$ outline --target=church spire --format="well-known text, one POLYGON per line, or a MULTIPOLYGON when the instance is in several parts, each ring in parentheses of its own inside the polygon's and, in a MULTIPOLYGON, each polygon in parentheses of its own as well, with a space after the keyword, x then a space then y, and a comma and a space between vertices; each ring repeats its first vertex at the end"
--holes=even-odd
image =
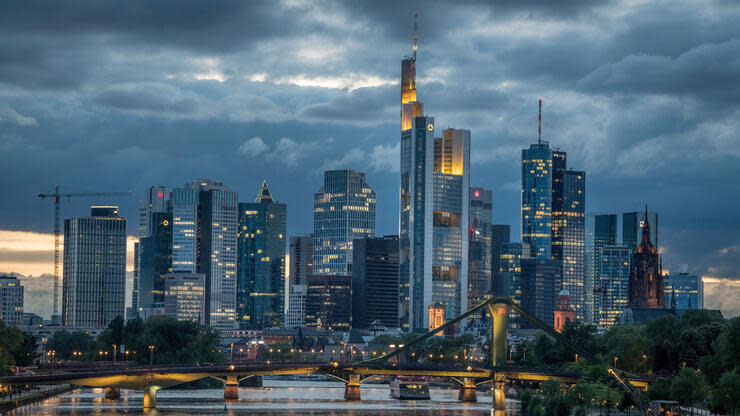
POLYGON ((648 208, 647 203, 645 207, 645 212, 642 230, 642 241, 647 244, 649 245, 651 244, 650 237, 650 229, 648 217, 648 208))

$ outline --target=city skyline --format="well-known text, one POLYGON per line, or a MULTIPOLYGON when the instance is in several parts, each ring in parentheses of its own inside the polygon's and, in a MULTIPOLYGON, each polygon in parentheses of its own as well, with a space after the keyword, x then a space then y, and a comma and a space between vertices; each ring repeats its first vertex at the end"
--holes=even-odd
MULTIPOLYGON (((325 27, 319 25, 315 36, 332 38, 336 54, 327 55, 305 43, 292 51, 306 68, 288 65, 283 75, 270 73, 271 67, 240 67, 236 42, 209 51, 194 40, 164 41, 161 46, 175 55, 184 54, 192 68, 178 67, 170 79, 160 66, 156 76, 129 79, 113 73, 86 73, 82 78, 18 80, 10 70, 0 69, 0 92, 8 104, 0 105, 3 147, 13 154, 9 170, 20 174, 1 178, 7 197, 0 202, 0 235, 7 231, 49 233, 53 217, 51 205, 35 199, 34 194, 52 188, 51 178, 69 190, 132 189, 134 197, 63 203, 63 218, 81 216, 86 206, 98 202, 120 205, 123 217, 135 218, 136 204, 147 186, 163 182, 170 186, 201 176, 221 181, 242 195, 250 195, 265 178, 292 208, 288 220, 288 236, 311 231, 311 191, 318 187, 323 169, 354 169, 366 172, 378 195, 377 235, 396 233, 398 205, 397 93, 398 61, 408 50, 413 7, 402 11, 370 41, 388 40, 389 46, 368 54, 380 63, 351 62, 354 55, 325 27), (72 122, 54 138, 80 152, 34 170, 22 157, 42 157, 47 150, 41 135, 62 120, 51 111, 69 100, 79 103, 79 109, 95 110, 95 116, 70 108, 72 122), (241 90, 248 96, 228 95, 234 107, 230 113, 220 108, 204 115, 205 91, 226 95, 224 88, 241 90), (266 114, 271 107, 256 98, 264 98, 283 110, 291 107, 278 99, 289 95, 302 104, 293 114, 266 114), (79 155, 96 152, 107 143, 113 144, 107 159, 80 163, 79 155), (338 62, 338 72, 322 75, 310 55, 338 62), (132 135, 143 128, 162 143, 145 143, 132 135), (110 167, 106 172, 89 175, 96 163, 110 167), (33 98, 52 97, 51 105, 34 104, 33 98), (97 95, 85 91, 85 84, 102 87, 97 95), (152 83, 148 100, 143 100, 146 83, 152 83), (74 142, 72 136, 89 137, 86 143, 74 142), (199 162, 198 171, 190 173, 189 164, 199 162), (184 157, 180 167, 171 161, 184 157), (172 102, 155 102, 167 96, 172 102)), ((519 241, 517 155, 536 137, 536 98, 544 97, 543 138, 567 151, 574 165, 587 172, 587 211, 614 212, 639 211, 644 202, 661 214, 660 244, 665 265, 688 263, 691 272, 716 278, 739 279, 737 234, 725 231, 738 229, 733 163, 738 160, 731 133, 718 129, 737 109, 737 98, 730 94, 724 120, 709 114, 711 91, 675 91, 663 85, 645 95, 631 90, 649 77, 638 68, 665 65, 691 68, 692 59, 720 50, 732 55, 739 43, 721 32, 697 37, 694 44, 658 44, 608 53, 579 72, 562 62, 555 68, 532 67, 533 73, 517 78, 507 65, 524 65, 516 53, 532 45, 545 51, 536 41, 538 35, 547 43, 568 38, 561 25, 576 22, 573 32, 593 30, 576 11, 566 8, 550 19, 546 5, 528 18, 520 18, 515 7, 502 9, 492 22, 459 35, 439 29, 440 11, 436 6, 420 11, 419 86, 428 111, 443 128, 454 122, 471 130, 471 185, 494 190, 494 222, 513 226, 512 241, 519 241), (507 37, 493 29, 537 22, 549 24, 542 35, 527 32, 515 37, 517 49, 493 50, 507 37), (444 57, 456 45, 465 44, 474 34, 496 65, 482 73, 481 49, 467 48, 469 56, 444 57), (698 138, 708 136, 704 153, 692 158, 665 151, 667 144, 682 144, 686 156, 698 138), (482 90, 457 88, 466 76, 477 83, 484 76, 496 76, 482 90), (635 79, 613 80, 607 74, 637 65, 635 79), (725 189, 721 196, 703 189, 708 183, 725 189), (555 79, 554 87, 547 87, 536 76, 555 79), (676 116, 680 126, 660 132, 676 116), (644 112, 655 107, 655 113, 641 114, 627 110, 630 105, 644 112), (521 83, 534 79, 533 86, 524 89, 521 83), (615 170, 600 166, 611 159, 615 170), (578 145, 588 139, 594 148, 578 145), (669 162, 681 161, 679 170, 669 162)), ((48 257, 49 250, 33 243, 19 254, 0 245, 0 271, 13 272, 48 257)), ((120 35, 114 46, 117 51, 150 41, 145 27, 136 33, 103 26, 102 31, 120 35)), ((76 44, 72 68, 83 61, 85 53, 99 53, 92 44, 76 44)), ((609 26, 601 42, 639 32, 639 24, 623 33, 609 26)), ((689 16, 692 7, 685 4, 673 13, 685 13, 699 28, 707 24, 707 17, 689 16)), ((588 9, 604 22, 619 23, 619 18, 607 19, 603 9, 588 9)), ((729 18, 740 12, 728 6, 714 5, 729 18)), ((554 51, 576 51, 557 44, 543 59, 553 59, 554 51)), ((375 17, 369 14, 358 23, 360 34, 375 17)), ((626 13, 650 12, 649 6, 633 6, 626 13)), ((136 235, 136 221, 128 221, 128 236, 136 235)), ((319 22, 316 9, 302 19, 319 22)), ((216 40, 220 34, 214 30, 205 34, 216 40)), ((75 40, 62 36, 60 42, 74 44, 75 40)), ((337 10, 342 22, 349 11, 337 10)))

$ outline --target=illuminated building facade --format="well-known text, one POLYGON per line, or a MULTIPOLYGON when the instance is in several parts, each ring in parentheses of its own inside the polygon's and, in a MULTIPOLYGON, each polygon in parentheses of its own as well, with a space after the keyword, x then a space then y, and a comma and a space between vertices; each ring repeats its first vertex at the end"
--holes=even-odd
POLYGON ((596 291, 594 295, 596 324, 603 328, 608 328, 619 322, 624 311, 628 306, 629 294, 630 250, 624 246, 606 245, 601 247, 598 262, 598 278, 596 282, 596 291))
POLYGON ((575 310, 572 308, 569 293, 566 289, 562 289, 557 296, 557 304, 553 313, 554 319, 554 329, 559 332, 562 332, 567 321, 575 322, 575 310))
POLYGON ((286 315, 285 328, 298 328, 306 325, 307 286, 306 284, 292 284, 289 289, 288 304, 288 310, 286 315))
POLYGON ((356 239, 353 244, 352 291, 352 328, 368 329, 372 322, 379 321, 386 327, 393 328, 398 328, 399 272, 399 249, 397 236, 386 236, 377 238, 356 239))
MULTIPOLYGON (((428 331, 432 331, 445 324, 445 307, 440 303, 436 303, 428 306, 428 320, 429 324, 428 331)), ((444 336, 444 331, 434 334, 437 336, 444 336)))
POLYGON ((470 209, 469 219, 470 223, 469 232, 469 263, 468 268, 469 272, 468 283, 469 288, 468 301, 468 307, 472 307, 480 303, 489 297, 491 293, 492 273, 492 251, 491 247, 492 241, 491 235, 492 231, 492 214, 493 194, 492 190, 472 186, 469 193, 470 199, 469 205, 470 209))
POLYGON ((5 275, 0 275, 0 319, 6 326, 10 326, 14 325, 19 327, 24 324, 23 314, 24 298, 24 289, 19 279, 13 276, 5 275))
POLYGON ((196 322, 202 324, 205 322, 205 276, 201 273, 187 273, 180 272, 176 273, 168 273, 165 277, 164 313, 178 320, 187 320, 196 322))
POLYGON ((324 172, 324 185, 314 195, 313 273, 317 275, 351 275, 353 239, 372 237, 375 233, 375 218, 376 192, 366 183, 366 173, 352 170, 331 170, 324 172))
POLYGON ((648 212, 647 207, 643 218, 642 235, 642 240, 632 254, 632 259, 630 267, 629 288, 629 307, 632 309, 664 309, 664 297, 662 269, 660 256, 656 248, 652 243, 650 238, 651 234, 648 212))
POLYGON ((529 149, 522 149, 522 196, 521 200, 522 218, 522 227, 521 238, 523 243, 527 243, 532 247, 534 257, 542 259, 551 259, 552 240, 553 152, 549 147, 549 143, 544 141, 539 143, 531 145, 529 149))
POLYGON ((64 225, 64 233, 62 313, 62 325, 76 327, 105 327, 118 316, 123 316, 125 307, 126 219, 118 216, 118 208, 110 206, 92 206, 90 217, 66 219, 64 225))
POLYGON ((197 266, 197 228, 199 191, 192 185, 181 188, 176 188, 171 190, 171 199, 173 218, 173 237, 172 256, 173 270, 184 272, 196 272, 197 266))
POLYGON ((352 296, 352 280, 351 276, 335 275, 313 275, 308 278, 306 305, 306 326, 320 329, 340 331, 348 331, 351 327, 351 320, 352 310, 351 306, 352 296))
POLYGON ((586 322, 591 322, 598 323, 599 317, 597 312, 596 314, 595 294, 599 289, 599 274, 601 250, 604 246, 611 245, 615 245, 617 240, 617 214, 602 214, 590 213, 586 215, 585 224, 585 245, 585 303, 586 309, 585 318, 586 322))
POLYGON ((306 285, 308 276, 312 275, 313 265, 313 236, 309 234, 310 235, 290 236, 289 250, 290 256, 289 255, 290 284, 297 284, 306 285))
POLYGON ((235 328, 237 283, 236 279, 237 257, 238 197, 236 192, 230 191, 219 182, 200 180, 195 183, 185 186, 195 188, 198 192, 198 202, 197 219, 198 241, 197 272, 205 275, 206 288, 205 297, 206 321, 219 330, 235 328))
POLYGON ((265 180, 263 182, 254 203, 239 203, 239 217, 237 271, 237 321, 240 329, 263 329, 282 326, 284 321, 285 275, 285 243, 287 212, 287 204, 275 202, 265 180))
MULTIPOLYGON (((499 281, 496 296, 510 297, 517 304, 522 304, 522 260, 528 259, 532 259, 531 247, 525 243, 500 243, 500 271, 498 275, 499 281)), ((519 328, 520 325, 517 313, 512 310, 508 322, 510 328, 519 328)))

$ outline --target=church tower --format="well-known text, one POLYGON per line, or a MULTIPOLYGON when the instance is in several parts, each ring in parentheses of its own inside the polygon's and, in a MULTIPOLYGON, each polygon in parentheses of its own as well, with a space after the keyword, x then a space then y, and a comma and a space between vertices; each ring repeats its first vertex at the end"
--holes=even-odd
POLYGON ((633 309, 647 308, 648 309, 664 309, 664 302, 662 268, 660 256, 657 250, 650 240, 650 226, 648 220, 647 205, 642 230, 642 241, 635 250, 633 254, 633 260, 630 266, 629 293, 629 307, 633 309))

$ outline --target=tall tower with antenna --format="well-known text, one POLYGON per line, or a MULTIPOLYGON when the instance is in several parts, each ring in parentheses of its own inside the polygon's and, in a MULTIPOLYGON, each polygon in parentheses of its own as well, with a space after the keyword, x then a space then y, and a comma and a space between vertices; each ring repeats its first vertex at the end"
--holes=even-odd
POLYGON ((401 102, 402 106, 401 111, 401 131, 411 129, 411 122, 412 118, 423 115, 423 104, 417 101, 416 82, 416 64, 418 45, 418 11, 414 16, 414 21, 413 28, 414 32, 413 37, 413 47, 412 54, 403 58, 402 63, 401 86, 401 102))

